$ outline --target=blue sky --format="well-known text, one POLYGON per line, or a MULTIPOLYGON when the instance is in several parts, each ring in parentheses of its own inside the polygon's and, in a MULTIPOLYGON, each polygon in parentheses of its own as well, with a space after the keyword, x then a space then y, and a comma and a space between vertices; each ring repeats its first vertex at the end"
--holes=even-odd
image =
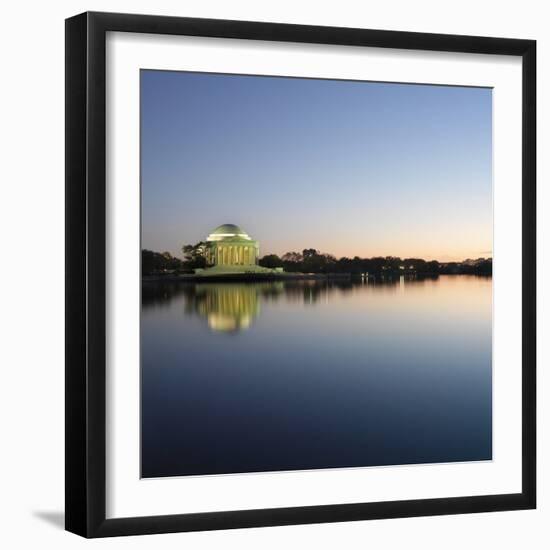
POLYGON ((490 89, 420 85, 158 71, 141 71, 141 143, 142 247, 181 256, 181 245, 202 240, 221 223, 236 223, 260 242, 261 255, 313 247, 338 256, 362 256, 389 255, 449 260, 492 255, 492 93, 490 89))

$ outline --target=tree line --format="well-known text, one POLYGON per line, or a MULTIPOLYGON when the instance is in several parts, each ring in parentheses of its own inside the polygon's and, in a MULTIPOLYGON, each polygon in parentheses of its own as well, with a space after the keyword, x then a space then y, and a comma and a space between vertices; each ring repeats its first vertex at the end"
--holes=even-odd
POLYGON ((202 241, 193 245, 186 244, 182 247, 183 259, 178 258, 174 256, 169 252, 164 252, 160 253, 145 249, 142 250, 142 274, 149 275, 169 272, 184 273, 192 273, 194 269, 206 267, 206 260, 205 256, 206 246, 206 242, 202 241))
MULTIPOLYGON (((492 275, 492 258, 467 259, 461 262, 440 262, 433 260, 429 261, 419 258, 402 258, 391 256, 382 257, 362 258, 356 256, 352 258, 346 257, 337 258, 331 254, 323 253, 311 247, 298 252, 288 252, 281 256, 270 254, 266 255, 259 259, 259 265, 269 268, 282 267, 286 272, 323 274, 338 273, 382 275, 394 275, 404 273, 416 273, 429 275, 446 274, 469 274, 492 275)), ((206 261, 204 255, 206 243, 202 242, 193 245, 186 245, 182 247, 183 259, 173 256, 168 252, 159 253, 148 250, 142 250, 142 274, 147 275, 166 273, 191 273, 194 269, 206 267, 206 261)))
POLYGON ((336 258, 330 254, 322 253, 315 249, 305 249, 301 252, 289 252, 280 257, 273 254, 267 255, 259 260, 259 264, 265 267, 280 267, 289 272, 318 273, 343 273, 358 274, 367 273, 375 275, 382 274, 396 274, 406 272, 411 272, 425 274, 492 274, 492 259, 480 258, 474 260, 468 259, 462 262, 439 262, 435 260, 428 261, 420 258, 403 258, 393 256, 362 258, 356 256, 352 258, 346 257, 336 258))

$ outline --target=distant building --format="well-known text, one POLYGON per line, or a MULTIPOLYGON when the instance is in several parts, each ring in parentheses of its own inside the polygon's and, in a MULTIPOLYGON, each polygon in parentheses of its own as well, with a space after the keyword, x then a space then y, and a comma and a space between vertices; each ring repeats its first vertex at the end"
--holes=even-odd
POLYGON ((259 254, 259 245, 258 241, 252 240, 249 235, 236 225, 232 224, 223 224, 214 230, 207 238, 206 257, 207 266, 253 266, 257 265, 259 254))
POLYGON ((215 229, 207 238, 205 253, 206 263, 206 269, 196 269, 195 272, 204 275, 253 274, 264 274, 281 273, 283 268, 266 268, 258 265, 259 253, 259 242, 253 239, 237 225, 231 224, 223 224, 215 229))

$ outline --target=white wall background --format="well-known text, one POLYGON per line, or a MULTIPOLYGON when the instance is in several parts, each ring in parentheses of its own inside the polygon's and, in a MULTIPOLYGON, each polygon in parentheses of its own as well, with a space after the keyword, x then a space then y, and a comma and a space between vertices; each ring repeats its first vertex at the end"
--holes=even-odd
POLYGON ((490 547, 543 549, 550 547, 550 484, 546 466, 550 467, 550 408, 545 399, 550 376, 545 370, 550 357, 550 348, 544 341, 550 307, 550 291, 543 281, 550 263, 550 251, 543 248, 550 230, 550 217, 542 218, 550 203, 549 189, 541 184, 550 177, 547 152, 550 148, 550 114, 546 98, 550 97, 550 53, 549 16, 543 1, 526 0, 522 2, 467 0, 456 2, 395 0, 391 2, 282 0, 263 2, 248 0, 191 0, 185 1, 104 0, 43 2, 19 0, 3 5, 0 56, 0 151, 0 365, 0 544, 9 549, 43 547, 76 549, 85 547, 128 548, 258 549, 293 548, 410 548, 449 549, 490 547), (538 39, 539 245, 539 508, 535 511, 515 512, 272 528, 86 541, 63 531, 64 308, 64 18, 86 10, 127 12, 235 19, 538 39))

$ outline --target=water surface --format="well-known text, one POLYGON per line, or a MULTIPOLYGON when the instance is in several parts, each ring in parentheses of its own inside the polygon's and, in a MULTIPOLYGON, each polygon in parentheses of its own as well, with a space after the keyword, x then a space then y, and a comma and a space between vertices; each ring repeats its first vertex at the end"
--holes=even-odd
POLYGON ((492 459, 491 278, 454 275, 432 279, 356 282, 297 281, 248 283, 144 283, 141 334, 142 370, 142 476, 150 477, 485 460, 492 459))

